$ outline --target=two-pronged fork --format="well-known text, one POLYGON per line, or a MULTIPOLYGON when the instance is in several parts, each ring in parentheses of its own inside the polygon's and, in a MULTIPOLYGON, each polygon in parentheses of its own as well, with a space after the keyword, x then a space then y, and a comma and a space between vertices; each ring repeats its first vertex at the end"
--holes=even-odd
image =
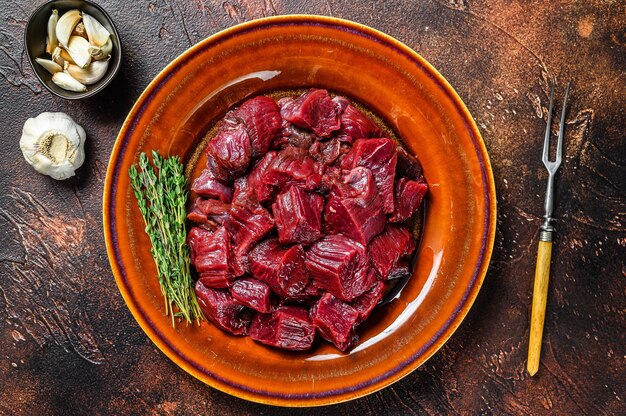
POLYGON ((543 150, 542 160, 548 172, 548 180, 544 205, 544 221, 540 228, 540 234, 534 284, 527 367, 528 373, 532 376, 537 372, 539 365, 547 297, 553 236, 554 229, 551 224, 553 208, 554 186, 554 176, 561 163, 562 157, 562 146, 565 122, 566 106, 569 93, 569 82, 567 85, 561 115, 555 159, 553 162, 549 158, 552 114, 554 95, 554 82, 551 89, 546 129, 543 150))

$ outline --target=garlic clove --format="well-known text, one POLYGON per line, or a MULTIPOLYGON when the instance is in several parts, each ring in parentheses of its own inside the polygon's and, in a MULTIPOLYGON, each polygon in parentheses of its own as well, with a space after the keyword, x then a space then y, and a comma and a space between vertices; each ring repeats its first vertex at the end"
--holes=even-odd
POLYGON ((45 69, 51 74, 53 74, 57 72, 61 72, 63 69, 60 65, 55 62, 54 61, 40 58, 36 58, 35 61, 45 69))
POLYGON ((59 18, 58 10, 53 9, 50 17, 47 24, 46 52, 51 55, 54 50, 58 45, 58 42, 56 34, 56 28, 59 18))
POLYGON ((73 9, 63 14, 59 19, 55 29, 56 36, 61 46, 67 47, 72 33, 82 17, 80 11, 77 9, 73 9))
POLYGON ((97 47, 102 47, 106 43, 110 36, 110 32, 96 19, 87 13, 83 13, 83 21, 88 38, 91 44, 97 47))
POLYGON ((72 76, 65 72, 58 72, 52 75, 52 80, 55 84, 64 89, 70 91, 79 92, 83 92, 87 91, 87 87, 72 77, 72 76))
POLYGON ((53 51, 51 54, 52 58, 53 61, 62 66, 64 65, 65 61, 61 55, 62 51, 62 49, 61 48, 57 46, 53 51))
POLYGON ((78 36, 88 39, 84 24, 83 22, 79 22, 76 26, 74 30, 71 34, 71 36, 78 36))
POLYGON ((89 46, 89 52, 92 58, 96 60, 101 60, 108 59, 112 53, 113 44, 110 36, 109 38, 103 46, 99 47, 92 45, 89 46))
POLYGON ((70 54, 64 49, 60 48, 60 56, 63 60, 63 61, 71 64, 75 64, 75 63, 70 54))
POLYGON ((67 47, 67 51, 75 63, 82 68, 87 67, 91 62, 92 58, 89 51, 90 46, 89 42, 85 39, 79 36, 71 36, 68 43, 67 47))
POLYGON ((69 65, 67 68, 67 72, 75 79, 85 85, 92 85, 96 83, 102 79, 106 73, 109 65, 109 59, 105 60, 94 61, 86 68, 81 68, 75 65, 69 65))
POLYGON ((73 121, 69 116, 63 113, 51 113, 45 112, 34 118, 28 119, 24 125, 22 135, 20 139, 20 147, 26 161, 34 167, 36 171, 48 175, 57 180, 63 180, 75 175, 75 171, 85 162, 84 145, 86 138, 85 130, 73 121))

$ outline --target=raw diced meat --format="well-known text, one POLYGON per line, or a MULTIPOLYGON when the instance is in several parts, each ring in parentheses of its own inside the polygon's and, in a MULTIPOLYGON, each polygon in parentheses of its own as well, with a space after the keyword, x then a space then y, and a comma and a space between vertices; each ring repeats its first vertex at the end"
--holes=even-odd
POLYGON ((252 313, 248 310, 240 303, 233 299, 227 291, 208 288, 199 280, 195 287, 195 292, 201 309, 208 320, 218 327, 235 335, 245 335, 252 318, 252 313))
POLYGON ((370 169, 373 175, 378 190, 383 200, 383 212, 391 214, 394 210, 394 183, 397 160, 396 145, 393 141, 387 138, 378 138, 376 139, 359 139, 355 141, 352 150, 342 159, 341 166, 344 169, 351 169, 360 166, 370 169))
POLYGON ((329 193, 331 189, 337 188, 337 184, 343 184, 342 177, 342 173, 341 169, 335 166, 328 166, 325 171, 322 177, 322 180, 318 189, 318 192, 325 195, 325 194, 329 193))
POLYGON ((331 187, 331 193, 324 211, 325 224, 327 233, 334 234, 340 233, 364 245, 384 229, 386 221, 382 208, 382 202, 370 171, 366 168, 358 167, 343 175, 342 182, 335 182, 335 186, 331 187))
POLYGON ((278 152, 276 156, 262 174, 262 183, 275 187, 278 189, 283 189, 292 184, 296 185, 306 190, 313 190, 317 188, 321 182, 322 175, 324 171, 324 165, 317 162, 310 157, 306 149, 289 147, 278 152))
POLYGON ((398 177, 402 176, 406 176, 410 179, 417 179, 422 177, 422 169, 421 165, 417 159, 406 151, 404 148, 399 146, 396 148, 398 157, 397 167, 397 171, 398 177))
POLYGON ((251 248, 274 227, 274 221, 269 212, 258 203, 254 204, 252 200, 247 204, 234 203, 231 207, 230 216, 224 224, 231 236, 231 241, 235 255, 235 261, 238 266, 233 268, 236 276, 239 276, 248 269, 247 262, 247 255, 251 248))
POLYGON ((358 341, 358 336, 355 329, 359 316, 359 312, 355 308, 335 297, 329 293, 325 293, 309 312, 314 325, 317 329, 322 337, 331 342, 342 351, 346 351, 352 348, 358 341))
POLYGON ((272 308, 270 294, 270 289, 268 285, 254 278, 240 278, 234 282, 230 288, 231 296, 246 306, 259 312, 264 313, 270 312, 272 308))
POLYGON ((324 205, 324 200, 322 196, 318 194, 305 191, 295 186, 291 186, 288 190, 277 196, 276 201, 272 206, 272 210, 278 232, 279 241, 284 244, 310 244, 322 237, 321 228, 321 216, 324 205))
POLYGON ((192 191, 199 195, 211 198, 216 198, 226 203, 231 203, 233 190, 228 186, 216 179, 208 169, 205 169, 199 177, 195 179, 191 187, 192 191))
POLYGON ((294 296, 301 292, 307 285, 309 281, 309 274, 304 265, 305 257, 305 253, 301 245, 295 245, 288 248, 282 246, 277 239, 268 239, 259 244, 250 252, 249 257, 250 269, 253 276, 258 279, 268 284, 272 290, 281 296, 294 296))
POLYGON ((258 201, 254 193, 254 190, 249 185, 249 177, 241 176, 234 181, 233 186, 233 194, 232 203, 234 204, 243 205, 256 204, 258 201))
POLYGON ((277 157, 277 151, 269 151, 265 156, 256 163, 248 176, 248 184, 255 194, 259 202, 264 203, 272 200, 278 191, 277 187, 264 183, 263 178, 266 172, 269 167, 277 157))
POLYGON ((188 219, 199 224, 203 224, 209 221, 222 225, 227 218, 230 210, 230 205, 219 200, 213 199, 207 199, 199 197, 194 200, 187 216, 188 219))
POLYGON ((415 243, 409 231, 406 227, 395 225, 387 225, 384 231, 372 240, 368 247, 369 258, 371 263, 383 280, 385 280, 389 277, 390 271, 395 268, 400 260, 414 251, 415 247, 415 243))
POLYGON ((383 131, 368 117, 349 103, 348 99, 338 96, 332 99, 341 114, 340 119, 341 127, 335 136, 340 140, 351 143, 355 140, 362 138, 381 137, 384 135, 383 131))
POLYGON ((292 124, 285 120, 283 120, 283 126, 282 137, 274 141, 273 148, 278 149, 282 149, 288 146, 292 146, 307 149, 316 141, 316 136, 311 132, 300 128, 292 124))
POLYGON ((230 248, 228 234, 226 230, 222 227, 214 232, 208 231, 197 227, 193 227, 188 236, 188 243, 190 247, 190 259, 199 275, 199 279, 206 287, 213 288, 224 288, 229 286, 235 278, 230 271, 230 248))
POLYGON ((315 285, 331 293, 342 300, 350 301, 368 290, 374 283, 375 278, 367 277, 368 261, 366 250, 364 246, 342 235, 329 235, 313 244, 306 252, 306 267, 310 272, 315 285))
POLYGON ((240 335, 248 333, 254 340, 278 348, 304 350, 311 348, 317 331, 344 352, 350 349, 358 342, 357 326, 369 316, 382 298, 390 280, 408 278, 411 272, 410 256, 415 250, 415 243, 406 225, 393 224, 413 217, 428 189, 417 160, 385 135, 376 123, 342 96, 331 98, 326 90, 313 89, 297 98, 285 97, 276 102, 268 97, 257 97, 246 101, 223 118, 216 135, 206 148, 207 166, 192 184, 193 198, 186 217, 195 224, 188 233, 191 263, 199 276, 196 288, 199 303, 208 319, 221 329, 240 335))
POLYGON ((340 129, 340 123, 336 108, 327 91, 320 89, 313 89, 290 102, 286 102, 281 109, 281 114, 284 119, 302 128, 311 130, 317 135, 321 137, 327 137, 334 131, 340 129))
POLYGON ((227 128, 221 128, 216 135, 208 144, 206 150, 207 156, 214 159, 217 164, 222 168, 227 171, 229 176, 234 177, 238 176, 246 171, 252 159, 252 148, 250 143, 250 139, 243 124, 238 124, 233 127, 227 128))
POLYGON ((338 139, 334 138, 326 141, 316 141, 310 146, 309 151, 310 155, 317 161, 327 166, 333 165, 342 154, 346 154, 349 150, 349 146, 345 147, 342 144, 338 139))
MULTIPOLYGON (((371 289, 355 299, 349 304, 356 309, 359 315, 356 323, 361 323, 367 319, 383 296, 385 287, 384 283, 378 280, 371 289)), ((372 269, 367 273, 375 273, 372 269)))
POLYGON ((395 182, 395 195, 397 203, 394 211, 388 220, 391 222, 401 222, 411 217, 417 210, 421 204, 424 197, 427 192, 428 188, 427 184, 420 180, 411 180, 404 177, 395 182))
POLYGON ((310 281, 308 285, 299 293, 293 296, 286 297, 282 298, 282 304, 295 303, 304 304, 308 306, 312 306, 319 297, 324 293, 323 289, 319 288, 314 281, 310 281))
POLYGON ((404 278, 411 273, 410 265, 407 260, 400 260, 397 265, 392 268, 389 273, 387 280, 400 279, 404 278))
POLYGON ((307 310, 305 308, 293 306, 283 306, 273 312, 268 314, 258 314, 251 324, 249 333, 251 338, 264 344, 284 349, 300 351, 308 350, 312 345, 315 335, 315 329, 309 318, 307 310))
POLYGON ((273 141, 279 138, 282 134, 282 121, 279 108, 275 101, 269 97, 259 96, 246 101, 239 108, 232 113, 231 117, 235 118, 243 123, 250 138, 253 158, 258 158, 264 155, 272 145, 273 141))

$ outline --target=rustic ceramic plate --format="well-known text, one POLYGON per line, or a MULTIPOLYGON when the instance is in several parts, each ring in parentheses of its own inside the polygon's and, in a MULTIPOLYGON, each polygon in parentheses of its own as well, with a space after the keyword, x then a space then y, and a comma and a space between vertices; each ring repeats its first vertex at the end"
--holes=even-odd
POLYGON ((129 114, 119 134, 109 163, 104 192, 104 230, 109 258, 119 289, 136 320, 156 345, 181 368, 211 386, 244 399, 276 405, 293 406, 323 405, 356 398, 390 385, 421 365, 444 344, 464 318, 482 285, 492 250, 496 218, 495 190, 487 152, 475 124, 460 98, 442 76, 415 52, 389 36, 359 24, 331 18, 308 16, 287 16, 257 20, 225 30, 192 47, 166 67, 149 85, 129 114), (230 336, 206 322, 200 327, 173 327, 166 316, 142 220, 129 184, 128 170, 142 151, 159 150, 162 154, 179 155, 186 161, 189 174, 197 174, 202 167, 195 157, 205 135, 230 107, 253 95, 320 86, 345 95, 369 108, 386 122, 421 161, 430 188, 418 263, 410 281, 397 300, 377 311, 361 330, 362 342, 348 355, 323 342, 310 353, 292 353, 261 346, 248 338, 230 336))

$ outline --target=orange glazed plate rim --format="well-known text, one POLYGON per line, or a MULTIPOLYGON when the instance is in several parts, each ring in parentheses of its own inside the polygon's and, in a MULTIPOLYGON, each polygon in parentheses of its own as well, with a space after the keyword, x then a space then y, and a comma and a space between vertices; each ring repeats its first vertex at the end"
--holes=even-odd
POLYGON ((207 384, 229 394, 255 402, 275 405, 300 407, 333 404, 357 398, 384 388, 405 376, 428 360, 450 337, 462 322, 474 301, 485 277, 493 249, 496 224, 496 198, 493 174, 485 145, 474 121, 460 97, 438 71, 408 46, 381 32, 361 24, 341 19, 309 15, 289 15, 259 19, 234 26, 209 37, 188 49, 163 69, 146 88, 131 110, 120 131, 112 151, 105 181, 103 203, 103 220, 106 248, 114 277, 127 306, 143 330, 164 354, 187 372, 207 384), (462 298, 449 318, 432 339, 391 371, 376 375, 366 382, 343 389, 310 393, 279 395, 254 387, 237 384, 190 359, 158 330, 151 318, 138 304, 127 283, 129 279, 121 259, 116 224, 115 213, 118 177, 128 173, 123 171, 121 162, 128 149, 128 142, 146 108, 171 75, 182 69, 193 57, 214 46, 239 35, 261 30, 266 27, 301 26, 307 25, 330 28, 366 38, 407 58, 436 83, 451 101, 466 127, 473 144, 480 166, 483 195, 486 208, 480 244, 480 254, 462 298))

